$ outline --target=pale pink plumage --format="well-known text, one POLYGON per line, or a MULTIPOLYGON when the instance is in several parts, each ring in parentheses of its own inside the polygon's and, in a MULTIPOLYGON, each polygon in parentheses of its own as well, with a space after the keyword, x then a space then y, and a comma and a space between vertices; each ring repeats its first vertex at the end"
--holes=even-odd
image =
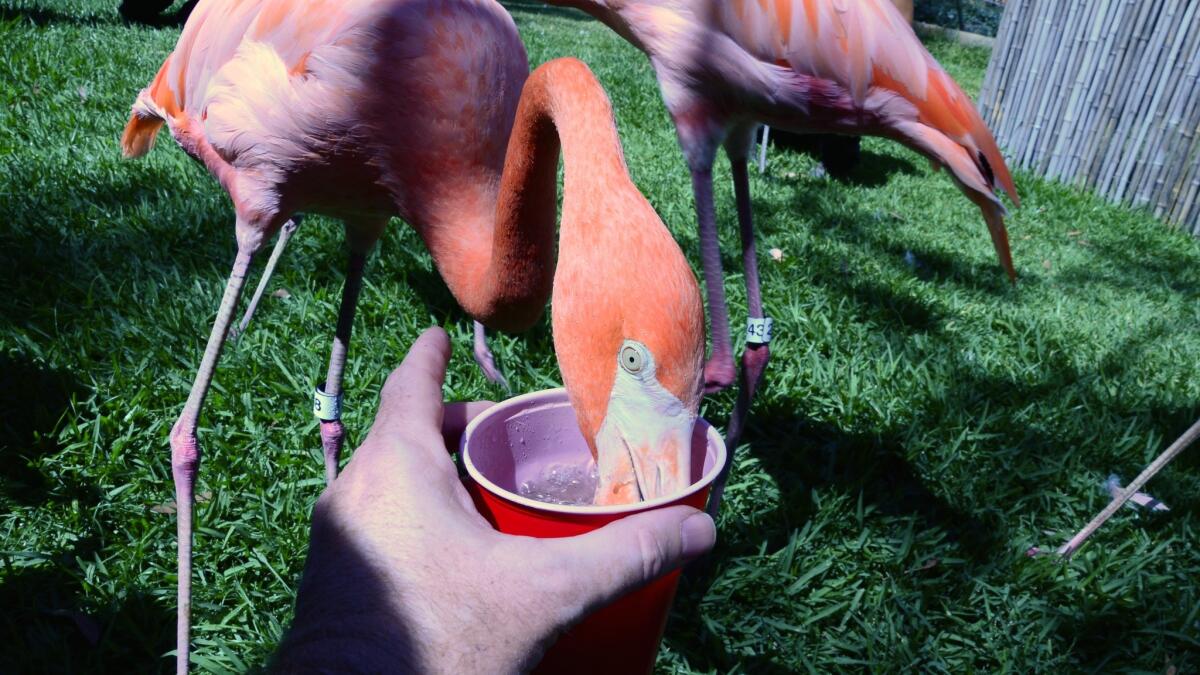
POLYGON ((505 143, 527 67, 521 43, 497 44, 495 58, 456 48, 455 43, 476 38, 469 23, 441 13, 451 6, 468 8, 484 22, 513 26, 510 17, 492 1, 476 0, 386 3, 368 0, 306 2, 300 12, 296 0, 213 1, 197 5, 176 46, 150 87, 139 96, 122 145, 133 156, 149 148, 148 139, 164 119, 183 148, 203 162, 229 192, 239 213, 239 236, 259 241, 273 233, 279 213, 305 209, 369 221, 397 214, 421 224, 456 218, 460 212, 492 203, 503 164, 505 143), (423 70, 391 68, 397 60, 419 61, 423 70), (430 23, 429 30, 407 30, 415 23, 430 23), (463 152, 442 152, 448 146, 461 146, 463 152))

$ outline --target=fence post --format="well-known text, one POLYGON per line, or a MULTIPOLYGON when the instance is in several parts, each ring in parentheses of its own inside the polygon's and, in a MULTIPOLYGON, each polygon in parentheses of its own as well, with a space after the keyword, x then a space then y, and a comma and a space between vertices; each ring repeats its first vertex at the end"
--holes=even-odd
MULTIPOLYGON (((1085 4, 1054 0, 1008 0, 980 98, 980 108, 1014 165, 1040 172, 1049 177, 1093 188, 1110 198, 1144 207, 1200 236, 1200 80, 1200 4, 1193 0, 1094 0, 1085 4)), ((961 22, 964 3, 957 1, 961 22)))

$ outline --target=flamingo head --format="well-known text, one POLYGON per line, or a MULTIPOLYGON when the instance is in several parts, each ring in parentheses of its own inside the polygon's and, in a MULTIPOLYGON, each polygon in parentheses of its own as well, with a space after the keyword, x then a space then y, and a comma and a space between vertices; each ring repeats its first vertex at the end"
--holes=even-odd
POLYGON ((696 421, 699 395, 693 395, 690 383, 683 392, 675 380, 681 367, 675 350, 660 344, 656 350, 647 343, 654 336, 643 336, 643 340, 625 338, 616 353, 613 383, 603 421, 592 437, 599 477, 595 504, 618 504, 658 498, 676 494, 691 484, 692 432, 696 421))
POLYGON ((583 435, 592 450, 599 473, 595 504, 631 503, 675 494, 692 483, 692 436, 701 397, 705 338, 703 307, 696 277, 675 240, 640 193, 634 189, 621 198, 610 192, 597 200, 564 201, 564 225, 552 307, 554 338, 560 369, 583 435), (569 218, 585 218, 586 224, 567 223, 569 218))

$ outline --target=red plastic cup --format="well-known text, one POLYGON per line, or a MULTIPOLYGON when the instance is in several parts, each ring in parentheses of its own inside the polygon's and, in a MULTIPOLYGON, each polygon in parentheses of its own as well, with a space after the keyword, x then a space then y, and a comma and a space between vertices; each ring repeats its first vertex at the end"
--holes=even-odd
MULTIPOLYGON (((540 475, 548 464, 585 464, 591 457, 564 389, 560 388, 517 396, 491 408, 468 424, 461 443, 460 458, 469 476, 463 480, 480 513, 500 532, 542 538, 566 537, 586 533, 631 514, 683 504, 702 510, 712 484, 726 460, 726 449, 720 434, 704 420, 697 420, 692 439, 693 482, 688 489, 674 496, 622 506, 570 506, 545 503, 517 495, 517 486, 540 475)), ((565 634, 548 650, 535 673, 651 673, 680 574, 676 570, 596 611, 565 634)))

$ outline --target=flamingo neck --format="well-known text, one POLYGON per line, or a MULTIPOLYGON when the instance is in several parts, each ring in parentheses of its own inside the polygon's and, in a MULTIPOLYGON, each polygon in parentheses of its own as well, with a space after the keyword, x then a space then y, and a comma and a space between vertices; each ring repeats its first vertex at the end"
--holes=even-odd
POLYGON ((644 52, 649 53, 643 42, 620 15, 620 11, 627 7, 627 3, 608 0, 546 0, 547 4, 578 9, 604 24, 628 42, 644 52))
POLYGON ((496 197, 493 226, 461 228, 426 242, 448 286, 466 312, 491 328, 512 331, 526 329, 539 319, 552 293, 556 254, 557 165, 561 148, 564 165, 564 200, 561 255, 587 257, 588 233, 571 224, 581 220, 570 216, 580 208, 594 208, 593 200, 605 201, 628 190, 637 190, 629 179, 608 98, 587 67, 575 59, 560 59, 539 67, 526 82, 519 102, 496 197))

